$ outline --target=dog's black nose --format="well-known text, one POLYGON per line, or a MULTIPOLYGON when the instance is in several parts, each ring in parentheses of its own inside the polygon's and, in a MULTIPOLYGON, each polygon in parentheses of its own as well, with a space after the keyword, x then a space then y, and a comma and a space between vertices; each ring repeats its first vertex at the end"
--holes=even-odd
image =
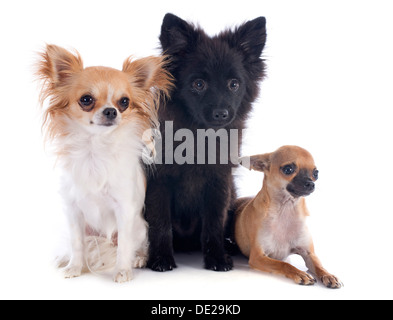
POLYGON ((220 121, 227 120, 229 116, 229 114, 228 110, 224 109, 215 109, 213 112, 213 116, 214 120, 220 121))
POLYGON ((104 115, 110 120, 112 120, 116 118, 117 116, 117 110, 114 108, 106 108, 103 112, 104 115))
POLYGON ((315 187, 315 183, 311 181, 306 181, 304 184, 305 191, 306 190, 310 192, 314 191, 315 187))

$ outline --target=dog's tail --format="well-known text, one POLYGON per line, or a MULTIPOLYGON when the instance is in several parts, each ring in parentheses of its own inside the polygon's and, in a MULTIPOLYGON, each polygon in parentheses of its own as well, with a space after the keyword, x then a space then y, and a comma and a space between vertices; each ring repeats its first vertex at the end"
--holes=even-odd
POLYGON ((117 247, 112 240, 104 237, 90 236, 85 239, 85 261, 86 266, 90 272, 95 273, 99 273, 106 272, 114 270, 116 264, 117 258, 117 247))
MULTIPOLYGON (((117 236, 110 239, 106 237, 93 235, 90 235, 85 238, 85 260, 82 273, 102 274, 111 272, 115 270, 117 259, 117 236)), ((146 267, 148 256, 148 249, 149 243, 145 241, 137 252, 134 260, 132 263, 132 268, 142 268, 146 267)), ((70 253, 58 255, 55 261, 56 266, 59 268, 63 268, 67 267, 70 261, 70 253)))
MULTIPOLYGON (((113 271, 115 267, 117 258, 117 246, 112 240, 105 237, 97 236, 87 236, 85 239, 85 260, 84 267, 82 271, 84 273, 95 273, 100 274, 108 272, 113 271)), ((70 256, 67 252, 67 254, 63 254, 57 257, 55 262, 58 268, 65 268, 69 264, 70 260, 70 256)))

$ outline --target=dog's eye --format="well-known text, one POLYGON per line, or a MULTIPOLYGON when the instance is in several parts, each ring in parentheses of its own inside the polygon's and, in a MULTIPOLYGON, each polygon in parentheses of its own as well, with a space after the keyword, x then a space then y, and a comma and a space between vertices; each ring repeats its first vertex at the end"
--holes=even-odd
POLYGON ((314 179, 317 180, 319 176, 319 171, 316 169, 314 169, 313 174, 314 179))
POLYGON ((87 95, 83 96, 80 100, 81 104, 85 106, 90 106, 94 101, 93 97, 89 95, 87 95))
POLYGON ((91 95, 85 95, 80 98, 79 103, 82 109, 86 111, 89 111, 93 109, 94 107, 95 100, 94 99, 91 95))
POLYGON ((120 111, 123 112, 128 108, 130 103, 130 99, 126 97, 124 97, 120 99, 118 103, 119 107, 120 107, 120 111))
POLYGON ((287 165, 283 167, 282 166, 281 171, 286 175, 292 175, 295 171, 295 167, 292 165, 287 165))
POLYGON ((228 86, 230 90, 234 92, 238 91, 238 90, 240 86, 240 84, 238 80, 237 79, 233 79, 229 81, 228 86))
POLYGON ((206 85, 205 81, 201 79, 198 79, 193 82, 193 88, 198 91, 200 92, 201 91, 205 90, 206 86, 206 85))

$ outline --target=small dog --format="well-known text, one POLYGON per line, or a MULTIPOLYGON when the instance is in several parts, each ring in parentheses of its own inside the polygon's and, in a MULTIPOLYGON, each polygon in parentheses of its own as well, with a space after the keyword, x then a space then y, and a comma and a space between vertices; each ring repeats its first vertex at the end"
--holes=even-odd
MULTIPOLYGON (((250 21, 232 30, 226 30, 216 36, 210 37, 201 29, 172 14, 166 14, 162 25, 160 39, 163 51, 171 60, 166 68, 174 76, 176 88, 171 95, 171 99, 159 110, 163 145, 166 146, 165 121, 172 121, 174 131, 187 128, 196 138, 199 131, 222 132, 228 137, 232 131, 239 132, 239 139, 226 143, 214 136, 214 147, 229 156, 230 150, 240 148, 241 134, 252 108, 252 104, 259 94, 259 83, 265 75, 265 64, 261 56, 266 42, 266 20, 263 16, 250 21)), ((204 163, 199 161, 200 154, 196 150, 185 163, 173 163, 174 153, 165 147, 165 162, 157 165, 154 174, 149 176, 146 199, 146 219, 149 224, 149 256, 148 267, 155 271, 169 271, 176 267, 174 251, 185 251, 202 250, 204 255, 204 265, 206 269, 217 271, 228 271, 232 269, 233 263, 230 256, 226 254, 224 246, 224 236, 228 212, 237 197, 231 170, 238 164, 218 161, 214 164, 210 163, 208 158, 211 153, 219 160, 218 153, 210 150, 205 139, 202 145, 204 163)), ((175 150, 184 141, 174 141, 175 150)))
POLYGON ((146 133, 158 124, 157 111, 160 98, 163 94, 167 94, 171 86, 171 76, 163 69, 165 57, 149 57, 133 61, 129 58, 124 62, 122 71, 104 67, 84 68, 81 57, 57 46, 48 45, 38 64, 37 76, 42 82, 41 103, 50 98, 49 106, 44 113, 44 127, 47 131, 47 137, 54 142, 58 160, 64 171, 63 183, 61 191, 64 201, 70 229, 72 251, 68 265, 65 269, 66 279, 80 276, 86 263, 86 239, 88 235, 99 234, 109 239, 116 238, 118 245, 114 281, 121 283, 132 279, 132 265, 145 265, 147 246, 147 224, 143 217, 146 181, 141 161, 144 146, 143 135, 148 140, 146 133), (139 249, 143 255, 137 259, 136 254, 139 249))
MULTIPOLYGON (((262 191, 254 198, 243 198, 238 200, 236 204, 236 214, 235 235, 236 241, 243 254, 249 257, 249 265, 254 269, 283 275, 299 284, 308 285, 313 285, 316 281, 312 276, 283 261, 291 254, 298 254, 302 256, 311 272, 326 286, 330 288, 339 288, 343 285, 339 280, 324 269, 315 253, 312 238, 305 224, 305 219, 309 215, 304 198, 313 192, 315 188, 315 182, 318 178, 318 172, 311 154, 302 148, 294 146, 285 146, 272 153, 254 156, 250 157, 250 169, 264 172, 264 181, 262 191)), ((242 164, 246 166, 246 158, 241 158, 242 164)))

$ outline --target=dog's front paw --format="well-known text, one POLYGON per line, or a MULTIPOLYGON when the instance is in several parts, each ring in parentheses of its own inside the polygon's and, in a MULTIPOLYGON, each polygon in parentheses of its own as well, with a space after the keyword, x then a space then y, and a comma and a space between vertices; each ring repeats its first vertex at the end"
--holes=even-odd
POLYGON ((174 256, 161 256, 154 259, 150 257, 148 262, 146 266, 154 271, 160 272, 171 271, 175 268, 177 268, 175 261, 173 257, 174 256))
POLYGON ((290 276, 296 283, 300 285, 304 285, 308 286, 310 285, 314 285, 316 282, 315 278, 313 277, 309 274, 305 272, 303 272, 299 270, 296 274, 290 276))
POLYGON ((337 289, 343 287, 343 283, 336 277, 334 275, 328 274, 326 274, 320 277, 321 282, 328 288, 337 289))
POLYGON ((229 271, 233 269, 233 263, 232 259, 228 254, 227 256, 226 254, 222 257, 205 256, 205 269, 221 272, 225 272, 229 271))
POLYGON ((129 270, 122 270, 115 272, 113 280, 118 283, 123 283, 131 281, 133 278, 133 273, 131 269, 127 269, 129 270))
POLYGON ((64 270, 64 277, 68 279, 75 278, 81 276, 83 267, 81 266, 68 265, 64 270))

